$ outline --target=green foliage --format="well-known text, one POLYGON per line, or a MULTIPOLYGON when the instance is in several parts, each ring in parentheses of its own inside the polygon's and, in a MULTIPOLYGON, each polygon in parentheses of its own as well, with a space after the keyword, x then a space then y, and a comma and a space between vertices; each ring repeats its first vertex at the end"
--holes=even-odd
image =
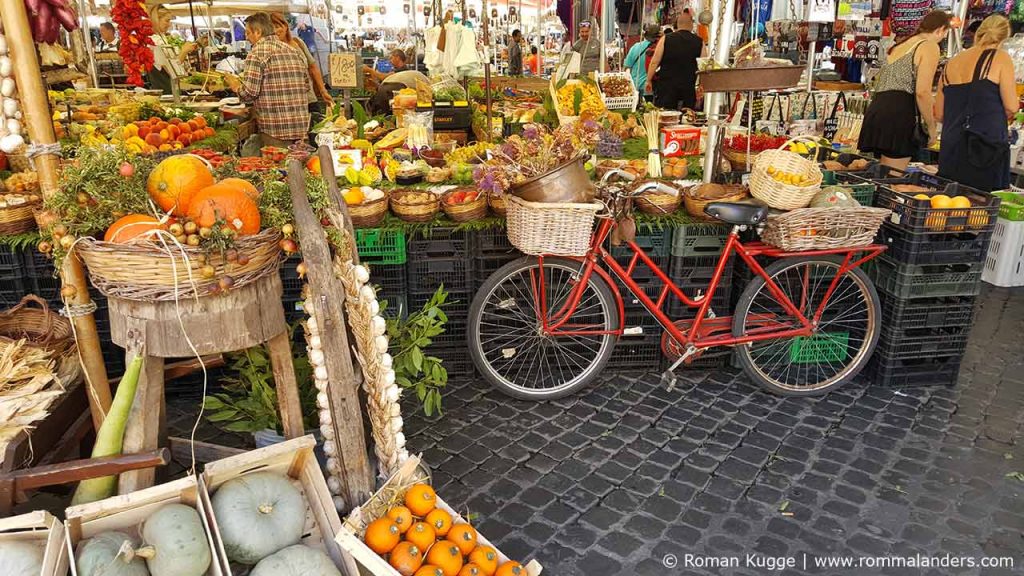
POLYGON ((583 93, 580 88, 576 88, 573 92, 573 108, 574 116, 578 116, 580 115, 582 100, 583 102, 583 93))
POLYGON ((357 129, 357 139, 365 139, 364 125, 368 122, 369 115, 359 101, 352 101, 351 103, 353 114, 353 119, 355 120, 357 129))
MULTIPOLYGON (((282 432, 277 399, 268 347, 261 345, 229 355, 230 369, 234 374, 222 380, 224 392, 207 396, 204 401, 207 420, 226 431, 237 432, 256 432, 267 428, 282 432)), ((291 337, 293 362, 305 427, 309 429, 319 426, 316 404, 316 390, 313 384, 313 372, 305 351, 291 337)), ((297 323, 290 328, 292 333, 301 327, 301 323, 297 323)))
POLYGON ((434 337, 444 333, 447 316, 443 310, 448 296, 442 284, 422 309, 404 319, 388 319, 387 330, 397 383, 405 389, 414 389, 426 415, 441 414, 441 389, 446 386, 448 375, 441 359, 428 355, 426 351, 432 343, 434 337))
POLYGON ((33 231, 14 235, 0 235, 0 245, 5 246, 12 250, 16 250, 35 249, 36 245, 40 242, 41 237, 38 231, 33 231))
POLYGON ((223 153, 231 153, 237 148, 238 140, 237 127, 231 124, 226 124, 222 127, 217 129, 214 136, 200 140, 192 144, 192 147, 199 148, 208 148, 223 153))
POLYGON ((643 159, 646 160, 648 156, 649 150, 648 144, 646 138, 631 138, 623 140, 623 158, 629 160, 643 159))

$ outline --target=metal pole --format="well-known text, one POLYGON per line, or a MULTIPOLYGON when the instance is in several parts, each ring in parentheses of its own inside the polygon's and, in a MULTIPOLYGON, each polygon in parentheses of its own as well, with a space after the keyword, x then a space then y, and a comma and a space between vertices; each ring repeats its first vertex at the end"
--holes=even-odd
POLYGON ((806 88, 807 92, 811 92, 813 89, 814 78, 813 80, 814 62, 816 55, 816 41, 810 41, 808 51, 807 74, 807 83, 806 88))
POLYGON ((80 29, 84 36, 84 42, 88 59, 88 67, 93 87, 99 87, 98 76, 93 43, 88 23, 89 6, 86 0, 79 0, 79 9, 80 29))
POLYGON ((487 0, 482 0, 483 40, 483 44, 485 47, 484 64, 485 80, 484 85, 486 108, 486 128, 485 141, 488 142, 492 140, 492 127, 493 121, 492 116, 491 77, 491 70, 490 65, 491 55, 489 29, 489 21, 490 17, 487 8, 487 0))
MULTIPOLYGON (((709 39, 717 42, 714 49, 715 61, 719 64, 725 66, 729 63, 731 33, 734 20, 735 0, 712 0, 712 12, 716 15, 711 24, 709 32, 709 39), (724 2, 724 10, 720 9, 724 2)), ((703 177, 705 182, 710 182, 717 167, 715 163, 716 156, 715 151, 711 149, 718 140, 721 128, 715 120, 720 110, 727 102, 727 94, 722 92, 709 93, 705 94, 704 111, 708 119, 707 144, 703 166, 704 172, 703 177)))

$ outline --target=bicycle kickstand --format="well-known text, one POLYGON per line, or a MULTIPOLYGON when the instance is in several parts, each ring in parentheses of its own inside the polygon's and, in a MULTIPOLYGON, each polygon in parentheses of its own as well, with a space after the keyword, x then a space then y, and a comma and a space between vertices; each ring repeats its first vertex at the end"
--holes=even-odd
POLYGON ((696 354, 697 350, 694 346, 690 345, 686 350, 661 376, 661 384, 664 385, 669 392, 673 391, 677 383, 677 378, 674 373, 675 370, 692 355, 696 354))

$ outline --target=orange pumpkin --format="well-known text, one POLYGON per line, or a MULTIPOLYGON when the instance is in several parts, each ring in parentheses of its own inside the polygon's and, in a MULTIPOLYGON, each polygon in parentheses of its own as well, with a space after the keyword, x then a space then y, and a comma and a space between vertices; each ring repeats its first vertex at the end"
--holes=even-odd
POLYGON ((463 566, 463 556, 458 547, 451 543, 445 541, 441 541, 430 548, 425 559, 426 563, 441 568, 445 576, 458 576, 463 566))
POLYGON ((236 189, 217 189, 210 187, 201 191, 192 198, 188 211, 188 217, 201 228, 213 228, 219 220, 223 221, 226 225, 241 235, 257 234, 260 230, 260 214, 256 203, 246 193, 236 189))
POLYGON ((200 191, 214 184, 214 179, 205 162, 197 156, 189 155, 176 155, 161 161, 151 173, 147 182, 147 192, 160 208, 173 214, 184 214, 188 212, 193 197, 200 191))
POLYGON ((462 554, 467 556, 475 549, 477 542, 477 531, 468 524, 462 523, 457 523, 452 526, 446 535, 446 539, 456 545, 462 554))
POLYGON ((497 552, 494 548, 484 545, 479 545, 469 555, 469 562, 479 567, 484 576, 492 576, 497 571, 498 565, 498 559, 497 552))
POLYGON ((213 185, 203 189, 201 192, 206 193, 223 192, 227 193, 234 192, 242 192, 253 201, 257 201, 259 194, 259 190, 252 184, 248 181, 240 178, 231 177, 220 181, 213 185))
POLYGON ((409 542, 400 542, 392 551, 389 556, 389 563, 397 572, 403 576, 412 576, 423 565, 423 554, 415 545, 409 542))
POLYGON ((495 574, 498 576, 526 576, 527 572, 518 562, 512 561, 508 561, 500 566, 495 574))
POLYGON ((125 243, 152 230, 158 230, 163 228, 159 220, 149 215, 135 214, 129 214, 117 220, 109 227, 104 235, 104 241, 108 242, 125 243))

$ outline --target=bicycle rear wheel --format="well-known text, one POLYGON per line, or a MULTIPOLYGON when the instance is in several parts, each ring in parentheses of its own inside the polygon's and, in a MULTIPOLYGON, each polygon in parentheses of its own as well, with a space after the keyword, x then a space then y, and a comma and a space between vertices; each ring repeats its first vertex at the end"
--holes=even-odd
MULTIPOLYGON (((745 371, 761 386, 772 393, 788 396, 804 396, 825 394, 852 380, 866 364, 877 342, 880 330, 880 304, 876 290, 867 275, 858 267, 841 274, 832 294, 826 295, 841 266, 839 258, 817 256, 781 259, 767 267, 766 273, 803 315, 813 321, 814 312, 824 303, 822 313, 812 336, 770 339, 736 346, 737 356, 745 371)), ((798 318, 789 314, 771 293, 764 278, 757 275, 741 294, 733 321, 733 335, 737 336, 799 328, 801 324, 798 318)))
MULTIPOLYGON (((616 336, 611 334, 564 336, 550 336, 541 333, 538 290, 541 271, 538 259, 527 257, 508 264, 490 276, 476 293, 470 309, 467 335, 469 351, 476 367, 486 380, 505 393, 518 398, 536 400, 554 399, 568 395, 586 386, 603 370, 614 348, 616 336)), ((583 292, 578 307, 566 323, 580 330, 615 331, 619 321, 613 293, 602 278, 594 273, 583 292)), ((576 285, 581 263, 565 258, 545 258, 543 268, 547 307, 549 318, 559 311, 576 285)))

